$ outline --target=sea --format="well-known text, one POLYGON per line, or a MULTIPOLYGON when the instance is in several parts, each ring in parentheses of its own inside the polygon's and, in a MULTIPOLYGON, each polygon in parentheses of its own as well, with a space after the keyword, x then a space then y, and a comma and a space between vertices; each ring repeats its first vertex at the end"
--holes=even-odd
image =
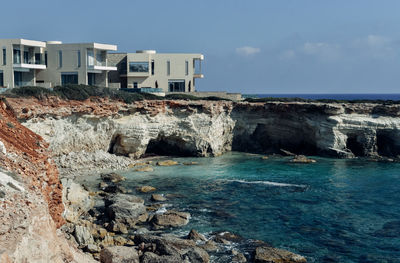
MULTIPOLYGON (((259 155, 235 152, 230 152, 218 157, 202 158, 172 158, 180 164, 168 167, 154 166, 154 172, 137 172, 133 170, 121 172, 127 179, 124 184, 133 194, 141 196, 149 203, 151 193, 144 194, 136 192, 137 186, 150 185, 157 188, 156 193, 163 194, 169 197, 162 210, 176 210, 189 212, 192 216, 188 226, 174 230, 177 235, 185 235, 193 228, 206 235, 219 231, 230 231, 248 239, 261 240, 275 247, 285 249, 305 256, 309 262, 363 262, 400 262, 400 163, 389 163, 377 162, 365 159, 338 159, 315 157, 316 163, 302 164, 290 163, 290 157, 272 156, 265 160, 259 155), (196 165, 183 165, 195 161, 196 165)), ((212 262, 224 262, 215 257, 212 262)))
POLYGON ((264 98, 268 97, 275 98, 293 98, 312 99, 316 100, 321 99, 345 100, 387 100, 400 101, 400 93, 392 94, 381 94, 377 93, 377 94, 368 93, 364 94, 360 93, 354 94, 348 93, 350 94, 302 94, 297 94, 244 94, 243 97, 264 98))

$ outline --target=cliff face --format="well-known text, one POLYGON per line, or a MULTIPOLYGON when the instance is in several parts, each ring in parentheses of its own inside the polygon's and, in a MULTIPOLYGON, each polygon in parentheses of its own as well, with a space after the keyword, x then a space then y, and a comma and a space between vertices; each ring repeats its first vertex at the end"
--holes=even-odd
POLYGON ((199 156, 218 155, 230 150, 264 153, 273 153, 283 149, 298 153, 339 157, 368 156, 380 156, 395 157, 400 154, 400 107, 396 105, 360 104, 284 103, 277 102, 263 103, 245 103, 198 101, 193 102, 181 101, 144 101, 128 105, 118 102, 111 102, 105 99, 95 101, 75 102, 67 102, 54 99, 43 101, 10 99, 18 117, 23 120, 25 126, 42 135, 57 156, 71 152, 85 151, 92 152, 99 150, 134 157, 139 157, 147 153, 199 156))
POLYGON ((0 101, 0 139, 2 147, 0 155, 0 262, 64 262, 69 261, 88 262, 81 253, 70 246, 63 236, 57 233, 57 228, 61 226, 64 222, 62 215, 64 208, 62 202, 62 187, 58 177, 58 171, 53 161, 49 159, 48 145, 42 138, 19 123, 11 109, 5 101, 0 101))

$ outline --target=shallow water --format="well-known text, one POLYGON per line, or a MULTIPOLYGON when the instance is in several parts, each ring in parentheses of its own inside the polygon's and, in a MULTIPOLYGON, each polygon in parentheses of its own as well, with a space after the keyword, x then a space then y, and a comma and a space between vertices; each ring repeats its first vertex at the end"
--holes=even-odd
MULTIPOLYGON (((297 164, 289 163, 287 158, 271 158, 265 161, 256 155, 237 153, 230 153, 216 158, 174 158, 180 162, 197 161, 199 165, 180 165, 168 167, 156 167, 154 172, 146 173, 129 171, 123 174, 128 177, 125 186, 134 190, 137 186, 150 185, 157 187, 157 193, 174 194, 174 198, 169 199, 167 209, 177 209, 190 212, 192 216, 190 223, 178 232, 187 233, 192 227, 204 233, 221 230, 231 231, 248 238, 264 240, 274 246, 296 252, 307 257, 309 262, 400 262, 400 164, 370 162, 363 160, 345 160, 317 158, 318 163, 308 164, 297 164)), ((145 199, 149 199, 150 194, 142 195, 145 199)))

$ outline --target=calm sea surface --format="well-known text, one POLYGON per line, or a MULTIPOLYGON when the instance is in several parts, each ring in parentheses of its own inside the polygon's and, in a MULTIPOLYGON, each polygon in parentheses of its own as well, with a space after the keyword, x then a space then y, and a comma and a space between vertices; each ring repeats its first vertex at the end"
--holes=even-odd
POLYGON ((348 100, 400 100, 400 93, 398 94, 252 94, 244 95, 246 98, 246 96, 263 98, 265 97, 284 98, 292 98, 315 99, 325 99, 348 100))
MULTIPOLYGON (((187 233, 192 227, 206 234, 213 231, 224 230, 232 231, 247 238, 263 240, 277 247, 286 249, 305 255, 310 262, 400 262, 400 164, 371 162, 364 160, 345 160, 316 158, 318 162, 313 164, 292 164, 285 158, 271 158, 265 161, 256 155, 237 153, 229 153, 220 157, 210 158, 174 158, 181 162, 197 161, 199 165, 180 165, 168 167, 155 167, 154 172, 147 173, 130 171, 123 174, 128 177, 125 186, 133 190, 142 185, 151 185, 157 187, 157 193, 174 194, 175 198, 169 199, 167 208, 190 212, 192 216, 190 223, 183 229, 179 229, 180 233, 187 233)), ((141 194, 145 200, 149 200, 150 194, 141 194)))

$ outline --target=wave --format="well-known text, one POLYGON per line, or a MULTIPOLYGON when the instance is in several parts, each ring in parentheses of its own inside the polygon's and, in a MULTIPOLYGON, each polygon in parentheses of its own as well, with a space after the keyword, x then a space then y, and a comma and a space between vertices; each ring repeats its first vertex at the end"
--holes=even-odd
POLYGON ((231 182, 233 182, 247 184, 262 184, 271 186, 284 187, 289 187, 306 188, 307 186, 308 185, 295 184, 283 183, 268 181, 248 181, 237 179, 222 179, 218 181, 231 182))

